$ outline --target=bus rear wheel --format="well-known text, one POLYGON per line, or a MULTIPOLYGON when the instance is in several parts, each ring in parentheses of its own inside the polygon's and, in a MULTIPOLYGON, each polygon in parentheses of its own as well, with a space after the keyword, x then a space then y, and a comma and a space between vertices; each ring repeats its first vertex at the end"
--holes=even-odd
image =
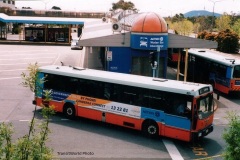
POLYGON ((149 137, 157 137, 158 133, 159 133, 159 129, 157 123, 154 121, 150 120, 146 120, 143 124, 142 129, 143 133, 149 137))
POLYGON ((75 112, 76 114, 74 106, 72 104, 66 103, 64 106, 64 111, 63 111, 65 116, 67 117, 65 118, 71 119, 75 119, 75 112))

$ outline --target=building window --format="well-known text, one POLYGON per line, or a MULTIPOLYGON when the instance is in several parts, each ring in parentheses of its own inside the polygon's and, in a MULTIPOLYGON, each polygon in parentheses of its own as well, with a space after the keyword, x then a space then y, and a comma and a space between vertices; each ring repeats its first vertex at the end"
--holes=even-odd
POLYGON ((3 3, 6 3, 6 0, 3 0, 3 3))
POLYGON ((11 2, 12 1, 8 0, 8 4, 11 4, 11 2))
POLYGON ((15 5, 15 1, 12 1, 12 4, 15 5))

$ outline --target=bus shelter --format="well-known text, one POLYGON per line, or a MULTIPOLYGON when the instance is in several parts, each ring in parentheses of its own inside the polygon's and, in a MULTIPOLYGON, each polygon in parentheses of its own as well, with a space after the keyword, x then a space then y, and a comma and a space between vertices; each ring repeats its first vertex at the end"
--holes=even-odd
MULTIPOLYGON (((3 13, 0 13, 0 22, 5 23, 13 23, 24 24, 19 28, 23 34, 24 40, 39 41, 45 42, 58 41, 69 43, 71 39, 71 34, 72 28, 76 28, 79 34, 78 36, 80 36, 82 27, 84 26, 84 22, 85 23, 97 20, 93 18, 74 18, 52 17, 44 17, 22 16, 9 16, 3 13), (53 27, 54 25, 58 25, 57 27, 53 27)), ((3 30, 7 27, 3 26, 1 28, 1 33, 4 32, 5 34, 2 34, 6 40, 6 31, 7 30, 3 30)))

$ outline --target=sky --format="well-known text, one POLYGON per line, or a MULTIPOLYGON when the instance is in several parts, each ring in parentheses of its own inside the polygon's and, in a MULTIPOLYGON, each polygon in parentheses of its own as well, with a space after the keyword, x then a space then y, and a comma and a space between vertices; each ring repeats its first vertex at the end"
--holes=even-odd
MULTIPOLYGON (((180 13, 185 13, 192 10, 206 10, 212 12, 214 7, 214 13, 221 13, 221 14, 225 12, 229 14, 233 13, 240 14, 240 0, 125 0, 125 2, 131 1, 140 12, 155 12, 163 16, 173 16, 180 13)), ((116 3, 120 0, 15 0, 15 6, 18 8, 26 7, 30 7, 33 9, 50 9, 54 6, 60 7, 61 10, 72 11, 95 11, 108 12, 111 7, 112 7, 112 3, 116 3)))

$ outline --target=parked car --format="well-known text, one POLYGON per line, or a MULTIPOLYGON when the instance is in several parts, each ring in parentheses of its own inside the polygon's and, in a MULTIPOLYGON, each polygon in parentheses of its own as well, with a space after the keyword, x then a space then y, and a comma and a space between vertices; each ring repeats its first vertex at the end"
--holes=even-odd
POLYGON ((79 43, 79 39, 72 39, 71 42, 71 49, 74 50, 74 49, 78 50, 82 50, 83 48, 83 46, 80 46, 79 43))
POLYGON ((33 41, 34 42, 39 41, 37 37, 35 36, 31 36, 29 39, 29 41, 33 41))
POLYGON ((57 40, 55 41, 60 42, 65 42, 65 38, 57 38, 57 40))

